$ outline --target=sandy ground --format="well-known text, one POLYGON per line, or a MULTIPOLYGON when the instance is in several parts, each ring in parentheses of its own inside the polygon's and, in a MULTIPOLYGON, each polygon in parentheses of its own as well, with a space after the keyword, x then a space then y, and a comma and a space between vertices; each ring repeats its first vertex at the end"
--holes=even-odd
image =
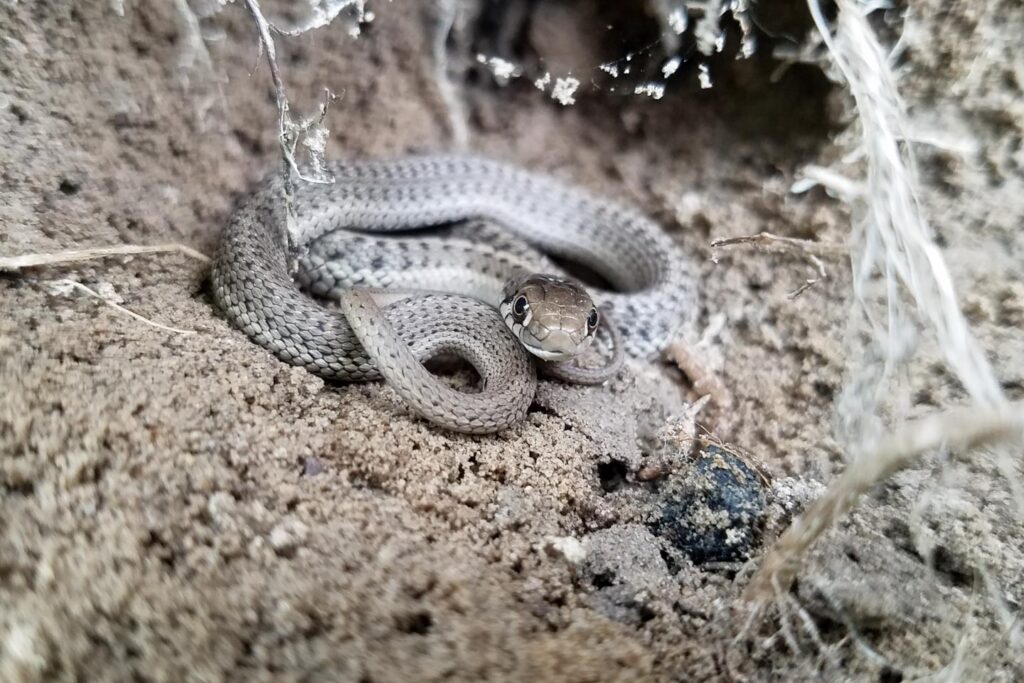
MULTIPOLYGON (((787 296, 815 272, 802 258, 738 251, 711 261, 710 240, 764 231, 834 243, 846 241, 850 216, 820 190, 794 197, 788 190, 802 164, 832 162, 842 153, 832 142, 847 124, 845 96, 811 65, 777 70, 766 49, 752 60, 713 59, 714 88, 701 90, 691 64, 662 100, 611 92, 596 65, 624 47, 597 30, 607 18, 585 2, 543 3, 519 43, 549 69, 585 71, 576 106, 562 107, 523 81, 501 89, 478 75, 462 88, 473 149, 558 175, 649 209, 702 265, 701 324, 721 327, 699 351, 725 390, 698 418, 703 429, 743 450, 744 457, 689 453, 681 446, 694 380, 670 365, 632 369, 605 388, 583 389, 544 383, 526 423, 493 438, 444 434, 418 420, 383 386, 334 386, 281 363, 233 329, 211 305, 204 263, 181 255, 141 256, 30 270, 0 280, 0 681, 386 681, 860 680, 899 681, 946 671, 971 681, 1021 680, 1024 646, 1004 636, 1024 604, 1024 543, 1008 486, 983 457, 956 471, 931 461, 888 482, 820 545, 790 598, 804 610, 771 618, 736 640, 744 621, 738 598, 749 572, 736 557, 693 555, 693 534, 736 522, 753 557, 846 463, 833 434, 834 403, 844 390, 850 278, 846 262, 828 263, 829 277, 793 300, 787 296), (67 285, 81 282, 153 321, 188 330, 186 335, 148 326, 67 285), (724 519, 714 511, 739 505, 750 515, 724 519)), ((232 203, 277 162, 273 97, 245 12, 231 4, 211 23, 210 66, 192 60, 174 4, 140 0, 119 17, 108 3, 7 2, 0 9, 0 255, 102 245, 182 242, 211 255, 232 203)), ((917 2, 900 73, 916 125, 974 149, 920 146, 927 211, 959 284, 960 298, 1010 397, 1024 398, 1022 239, 1023 11, 1017 1, 957 4, 917 2)), ((298 111, 309 111, 324 86, 344 94, 329 111, 330 158, 369 157, 450 148, 450 131, 430 54, 439 10, 431 3, 378 2, 373 23, 355 40, 338 27, 280 42, 282 68, 298 111)), ((962 399, 962 391, 937 360, 924 358, 904 380, 914 415, 962 399)), ((624 41, 654 31, 638 13, 624 41)), ((802 3, 789 4, 790 24, 806 27, 802 3)))

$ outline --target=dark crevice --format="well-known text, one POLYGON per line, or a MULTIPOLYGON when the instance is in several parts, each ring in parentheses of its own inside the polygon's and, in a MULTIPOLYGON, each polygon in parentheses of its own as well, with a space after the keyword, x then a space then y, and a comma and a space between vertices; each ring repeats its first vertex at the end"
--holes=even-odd
POLYGON ((553 409, 535 402, 531 404, 528 410, 528 414, 541 414, 559 418, 561 419, 561 415, 553 409))
POLYGON ((628 467, 626 462, 621 460, 613 459, 607 462, 598 464, 597 471, 602 490, 609 493, 618 490, 627 483, 628 467))
POLYGON ((611 587, 615 584, 617 578, 614 572, 610 571, 605 571, 593 575, 591 582, 594 587, 599 589, 611 587))
POLYGON ((396 617, 396 626, 400 632, 411 634, 424 635, 430 632, 434 624, 434 620, 430 612, 424 610, 405 614, 396 617))
POLYGON ((904 676, 901 670, 885 665, 879 673, 879 677, 878 679, 879 683, 900 683, 904 680, 904 676))
POLYGON ((939 545, 933 552, 931 558, 931 566, 937 574, 950 585, 959 588, 971 588, 975 582, 975 572, 973 567, 965 566, 961 560, 957 558, 945 547, 939 545))
POLYGON ((11 104, 9 108, 11 112, 17 119, 19 124, 25 124, 30 118, 26 110, 20 106, 16 104, 11 104))
POLYGON ((59 188, 60 192, 67 196, 72 196, 78 193, 80 189, 80 185, 77 181, 66 178, 62 178, 59 184, 59 188))
MULTIPOLYGON (((472 67, 466 78, 473 87, 492 88, 495 81, 488 67, 476 64, 475 55, 480 54, 506 59, 522 69, 522 76, 508 87, 534 93, 533 81, 547 73, 570 71, 580 79, 578 106, 600 117, 599 109, 632 110, 638 123, 635 132, 662 140, 678 139, 680 121, 718 121, 739 140, 771 144, 777 153, 770 164, 755 156, 744 163, 764 164, 766 174, 780 173, 780 169, 814 156, 840 126, 832 117, 828 99, 836 88, 817 65, 783 60, 773 56, 781 51, 796 52, 814 24, 805 3, 797 0, 772 3, 770 10, 753 3, 746 17, 752 21, 753 54, 744 57, 744 34, 734 14, 726 11, 719 19, 724 43, 709 56, 699 53, 696 29, 702 14, 692 13, 687 31, 677 37, 652 15, 621 4, 592 2, 544 3, 531 0, 493 0, 482 4, 470 27, 466 48, 472 67), (650 84, 664 88, 663 96, 656 101, 634 92, 650 84), (677 70, 667 78, 662 71, 670 57, 679 60, 677 70), (547 30, 555 22, 575 26, 565 34, 547 30), (712 79, 712 88, 703 88, 699 83, 702 72, 712 79), (562 41, 574 42, 577 48, 568 53, 562 41), (788 155, 788 162, 779 165, 779 155, 788 155)), ((836 10, 831 4, 824 9, 826 16, 836 10)), ((708 144, 722 145, 707 135, 708 144)), ((688 146, 701 137, 689 136, 688 146)))

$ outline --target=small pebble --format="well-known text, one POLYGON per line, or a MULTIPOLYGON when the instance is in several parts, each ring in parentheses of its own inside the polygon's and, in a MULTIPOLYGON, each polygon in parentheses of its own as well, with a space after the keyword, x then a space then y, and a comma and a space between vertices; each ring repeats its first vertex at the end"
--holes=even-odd
POLYGON ((308 527, 299 520, 287 520, 274 527, 269 536, 269 542, 276 554, 283 556, 291 556, 295 551, 305 540, 308 533, 308 527))
POLYGON ((550 536, 545 539, 544 546, 545 551, 550 555, 555 556, 560 556, 571 564, 576 565, 582 564, 587 559, 587 551, 585 545, 575 538, 571 537, 558 537, 550 536))
POLYGON ((319 459, 315 457, 309 457, 304 460, 302 475, 305 476, 315 476, 322 473, 325 468, 319 459))

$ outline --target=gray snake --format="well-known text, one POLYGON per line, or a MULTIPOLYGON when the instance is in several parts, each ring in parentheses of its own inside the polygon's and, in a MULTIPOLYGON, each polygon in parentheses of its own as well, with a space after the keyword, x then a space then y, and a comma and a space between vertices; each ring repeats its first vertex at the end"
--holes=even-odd
MULTIPOLYGON (((527 349, 546 358, 563 359, 574 344, 585 347, 598 326, 592 295, 612 346, 632 357, 649 357, 695 321, 697 301, 693 267, 659 226, 633 207, 603 199, 551 177, 496 161, 474 157, 423 156, 388 161, 346 162, 333 166, 334 184, 295 183, 289 208, 282 174, 274 174, 237 206, 225 230, 211 275, 213 297, 232 323, 279 358, 328 379, 350 382, 384 378, 417 413, 443 428, 470 433, 495 433, 523 419, 536 390, 536 370, 527 349), (428 371, 422 362, 442 354, 462 356, 480 373, 481 385, 477 392, 458 391, 428 371), (551 257, 583 266, 607 281, 611 289, 562 287, 556 279, 534 273, 565 273, 551 257), (338 302, 338 307, 328 307, 305 292, 338 302)), ((551 374, 569 381, 596 383, 609 374, 565 360, 543 364, 551 374)))

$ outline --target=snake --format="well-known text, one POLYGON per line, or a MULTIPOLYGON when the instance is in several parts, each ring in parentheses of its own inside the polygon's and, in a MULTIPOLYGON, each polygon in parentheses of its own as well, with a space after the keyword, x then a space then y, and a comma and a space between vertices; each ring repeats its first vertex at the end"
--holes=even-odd
POLYGON ((340 161, 327 165, 332 183, 293 182, 286 171, 274 172, 238 201, 222 234, 210 277, 214 301, 233 325, 281 360, 334 382, 386 381, 417 414, 443 429, 472 434, 494 434, 523 421, 535 397, 539 372, 570 383, 601 384, 620 371, 622 358, 653 359, 669 341, 693 327, 698 308, 695 269, 674 239, 660 225, 629 203, 605 198, 556 177, 492 158, 464 155, 426 155, 377 160, 340 161), (480 376, 476 386, 460 390, 424 365, 438 356, 462 357, 480 376))

